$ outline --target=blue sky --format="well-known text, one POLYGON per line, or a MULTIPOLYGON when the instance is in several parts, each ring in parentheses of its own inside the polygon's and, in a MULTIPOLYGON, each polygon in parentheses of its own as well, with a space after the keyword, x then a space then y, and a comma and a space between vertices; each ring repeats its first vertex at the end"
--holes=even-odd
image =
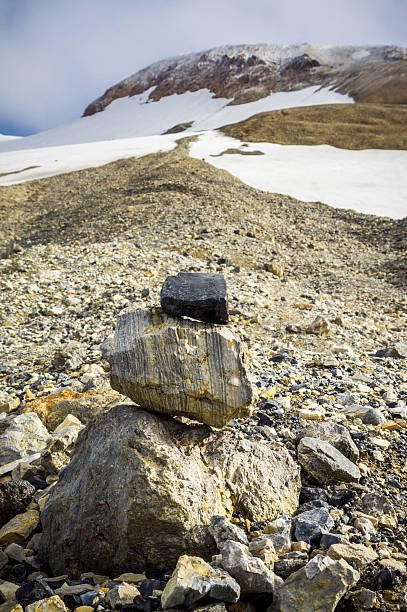
POLYGON ((154 61, 173 55, 206 49, 217 45, 237 43, 282 43, 311 42, 325 44, 393 44, 406 46, 407 0, 283 0, 156 0, 0 0, 0 133, 23 135, 41 131, 80 116, 88 103, 103 93, 106 88, 154 61))

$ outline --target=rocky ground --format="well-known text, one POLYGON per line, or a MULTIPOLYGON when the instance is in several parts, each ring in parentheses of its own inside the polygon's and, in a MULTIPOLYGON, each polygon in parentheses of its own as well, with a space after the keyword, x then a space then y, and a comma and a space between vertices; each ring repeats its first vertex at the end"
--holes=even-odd
MULTIPOLYGON (((49 567, 38 557, 42 529, 39 516, 62 468, 69 462, 73 444, 81 428, 98 413, 102 428, 105 411, 125 400, 108 386, 108 363, 102 358, 100 343, 113 331, 117 316, 129 307, 144 308, 158 305, 160 287, 167 276, 181 271, 222 272, 227 280, 231 327, 248 345, 249 369, 260 399, 251 417, 232 420, 224 434, 238 440, 283 446, 302 471, 301 507, 287 529, 288 518, 273 520, 235 513, 227 529, 241 529, 218 542, 219 550, 209 569, 191 557, 179 562, 178 572, 196 576, 225 571, 222 595, 213 595, 211 578, 202 591, 220 601, 212 610, 266 608, 282 578, 286 586, 279 610, 314 610, 313 604, 289 601, 290 592, 307 592, 303 567, 323 579, 319 594, 331 583, 330 572, 343 578, 343 584, 325 605, 327 610, 406 610, 407 512, 407 345, 407 221, 372 217, 251 189, 226 173, 188 156, 186 140, 173 152, 111 163, 103 167, 4 188, 0 193, 0 244, 4 245, 0 267, 1 308, 0 373, 0 579, 0 610, 41 609, 87 606, 101 610, 126 605, 138 610, 208 605, 204 597, 195 601, 183 584, 184 601, 165 588, 175 564, 159 570, 134 565, 108 575, 66 575, 53 582, 49 567), (326 483, 326 463, 317 472, 307 469, 308 441, 322 438, 333 443, 339 437, 343 456, 348 452, 347 478, 337 475, 326 483), (264 561, 262 585, 253 592, 253 558, 264 561), (275 534, 286 537, 285 546, 265 550, 275 534), (324 431, 325 423, 342 425, 346 430, 324 431), (235 603, 239 586, 243 603, 235 603)), ((325 457, 331 450, 317 446, 317 456, 325 457)))

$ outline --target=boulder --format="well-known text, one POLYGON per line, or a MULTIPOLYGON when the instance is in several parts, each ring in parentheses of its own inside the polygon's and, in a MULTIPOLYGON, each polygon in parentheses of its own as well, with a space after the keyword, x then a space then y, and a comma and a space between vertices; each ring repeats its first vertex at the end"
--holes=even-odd
POLYGON ((239 583, 241 591, 241 596, 250 598, 265 595, 272 595, 276 587, 282 582, 264 563, 261 559, 252 555, 249 551, 248 547, 238 542, 231 541, 227 541, 222 548, 221 557, 221 566, 239 583))
POLYGON ((241 341, 231 329, 185 319, 176 319, 160 312, 146 309, 128 311, 119 317, 113 340, 109 338, 101 347, 110 365, 110 379, 112 387, 146 409, 155 412, 187 417, 215 427, 222 427, 235 417, 247 416, 254 399, 254 391, 246 373, 245 358, 241 341))
POLYGON ((1 424, 0 447, 0 465, 11 463, 24 457, 41 451, 47 444, 50 439, 50 435, 37 415, 32 413, 26 413, 15 416, 11 416, 3 420, 1 424))
POLYGON ((289 576, 282 586, 276 589, 272 606, 266 612, 314 612, 318 610, 325 612, 333 612, 341 598, 359 579, 359 573, 355 570, 344 560, 335 560, 322 555, 318 554, 302 568, 289 576))
POLYGON ((128 405, 121 405, 94 419, 79 435, 71 461, 61 474, 46 503, 41 516, 43 531, 39 552, 54 574, 76 574, 81 571, 97 571, 110 575, 114 572, 120 573, 130 567, 168 570, 175 565, 179 557, 185 553, 207 558, 216 552, 216 544, 208 529, 215 515, 230 517, 234 511, 251 521, 271 520, 283 512, 292 513, 297 508, 300 487, 299 468, 285 449, 267 441, 238 440, 229 431, 214 431, 206 426, 182 422, 167 416, 158 416, 128 405))
POLYGON ((303 437, 298 446, 298 459, 305 472, 319 483, 324 484, 332 484, 340 482, 357 482, 360 478, 360 473, 359 468, 328 442, 310 437, 303 437))
POLYGON ((167 584, 162 594, 161 601, 163 609, 183 607, 191 608, 197 602, 205 597, 226 602, 234 603, 238 601, 240 593, 240 589, 238 583, 227 573, 218 568, 213 568, 201 558, 182 555, 179 560, 171 578, 167 584))
POLYGON ((25 510, 31 501, 35 492, 35 488, 28 481, 22 480, 4 482, 0 483, 0 528, 12 518, 25 510))
POLYGON ((165 281, 160 292, 161 305, 163 312, 175 317, 187 316, 205 322, 223 324, 228 322, 228 313, 226 283, 223 274, 209 273, 180 273, 176 276, 169 276, 165 281))
POLYGON ((348 430, 343 426, 332 421, 323 421, 325 422, 313 423, 311 424, 301 431, 297 437, 298 441, 305 437, 316 438, 328 442, 333 446, 352 462, 356 462, 359 457, 359 451, 356 445, 352 439, 348 430))

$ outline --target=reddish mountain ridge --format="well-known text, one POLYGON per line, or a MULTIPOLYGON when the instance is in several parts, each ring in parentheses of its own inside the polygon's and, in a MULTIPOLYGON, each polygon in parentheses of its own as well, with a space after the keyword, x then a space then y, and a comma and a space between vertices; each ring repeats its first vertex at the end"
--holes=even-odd
POLYGON ((208 89, 216 96, 230 99, 232 104, 239 104, 261 99, 274 92, 299 90, 312 85, 331 88, 341 93, 350 95, 357 102, 396 104, 407 104, 407 49, 394 46, 372 46, 368 47, 354 46, 321 46, 305 44, 283 46, 265 44, 224 46, 193 54, 179 56, 154 63, 109 88, 103 95, 88 105, 83 114, 87 116, 100 112, 116 99, 140 94, 151 89, 148 100, 156 101, 168 95, 208 89))

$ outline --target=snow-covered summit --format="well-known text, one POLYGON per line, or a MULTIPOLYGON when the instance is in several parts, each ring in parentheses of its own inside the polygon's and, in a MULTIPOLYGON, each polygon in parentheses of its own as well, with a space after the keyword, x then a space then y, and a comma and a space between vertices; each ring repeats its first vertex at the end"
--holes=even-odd
POLYGON ((350 94, 356 101, 394 103, 407 103, 407 49, 394 46, 334 46, 305 43, 292 45, 277 45, 263 43, 248 45, 230 45, 217 47, 201 52, 178 56, 156 62, 126 78, 110 88, 84 110, 85 117, 103 110, 116 99, 138 95, 154 87, 149 96, 150 100, 156 101, 166 96, 204 89, 208 89, 217 96, 232 99, 235 103, 250 102, 267 96, 275 92, 299 90, 311 85, 328 86, 344 94, 350 94))

